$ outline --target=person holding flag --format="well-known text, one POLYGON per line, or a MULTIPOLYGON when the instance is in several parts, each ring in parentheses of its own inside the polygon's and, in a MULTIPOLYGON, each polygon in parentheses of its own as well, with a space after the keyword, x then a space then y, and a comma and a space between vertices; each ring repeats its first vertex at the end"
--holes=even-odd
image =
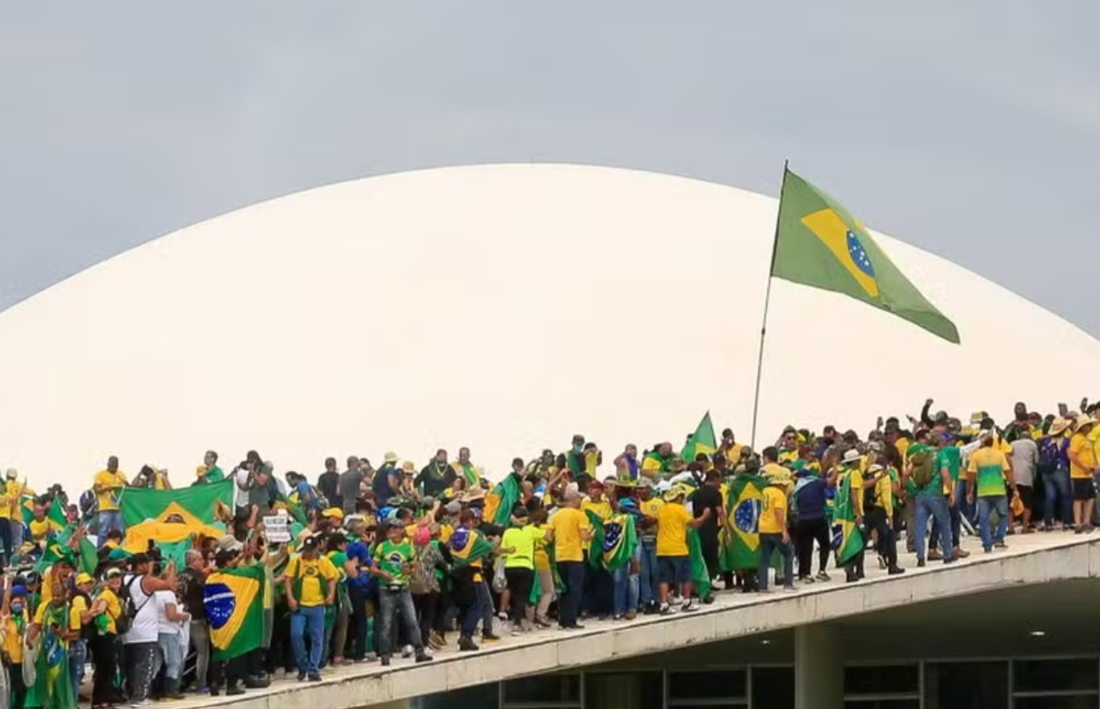
POLYGON ((670 588, 679 587, 683 600, 682 611, 689 612, 697 610, 692 600, 694 586, 691 560, 687 537, 689 528, 698 529, 710 518, 711 510, 707 508, 700 517, 694 519, 683 503, 689 489, 682 485, 675 485, 664 496, 665 504, 658 513, 658 533, 656 550, 660 579, 659 591, 660 613, 665 616, 672 612, 669 600, 670 588))

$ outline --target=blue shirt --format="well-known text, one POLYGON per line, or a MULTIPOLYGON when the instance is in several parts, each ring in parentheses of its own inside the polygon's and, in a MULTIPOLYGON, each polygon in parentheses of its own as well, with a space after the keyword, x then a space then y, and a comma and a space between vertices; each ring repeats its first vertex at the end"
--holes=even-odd
POLYGON ((373 565, 370 551, 365 543, 359 540, 356 540, 349 543, 346 550, 346 553, 349 559, 357 559, 360 571, 358 579, 348 579, 348 584, 354 584, 364 589, 368 588, 372 578, 366 570, 373 565))
POLYGON ((318 501, 312 493, 310 484, 306 481, 300 481, 296 487, 299 497, 299 504, 305 506, 306 509, 316 510, 319 509, 318 501))
POLYGON ((798 479, 795 489, 799 520, 809 520, 824 519, 826 510, 826 486, 823 480, 814 476, 808 476, 798 479))

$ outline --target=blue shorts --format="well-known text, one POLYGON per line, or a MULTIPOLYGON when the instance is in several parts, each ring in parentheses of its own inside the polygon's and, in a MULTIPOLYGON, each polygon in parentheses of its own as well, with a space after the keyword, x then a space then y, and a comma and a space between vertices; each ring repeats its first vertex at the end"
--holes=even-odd
POLYGON ((657 558, 659 570, 659 579, 660 583, 677 584, 688 583, 692 581, 691 561, 689 556, 662 556, 657 558))

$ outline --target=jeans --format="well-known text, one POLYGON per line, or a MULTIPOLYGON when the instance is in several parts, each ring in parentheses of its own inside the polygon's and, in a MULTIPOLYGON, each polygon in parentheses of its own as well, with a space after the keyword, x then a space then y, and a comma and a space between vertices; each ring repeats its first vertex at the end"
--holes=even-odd
POLYGON ((195 665, 195 684, 197 688, 208 688, 208 671, 210 659, 210 646, 208 626, 206 620, 191 620, 190 625, 190 640, 195 649, 196 656, 195 665))
POLYGON ((142 642, 125 645, 132 660, 132 666, 128 668, 132 692, 131 698, 133 702, 140 702, 148 699, 155 671, 158 649, 158 644, 154 642, 142 642))
POLYGON ((477 606, 479 610, 482 623, 482 631, 483 635, 488 635, 492 634, 493 630, 494 606, 491 589, 487 580, 483 578, 482 582, 476 583, 476 588, 477 606))
POLYGON ((392 641, 395 616, 400 615, 400 619, 405 638, 414 646, 418 655, 423 653, 423 645, 411 594, 408 589, 392 590, 382 587, 379 591, 380 610, 379 625, 377 630, 379 641, 379 655, 383 657, 391 656, 393 650, 390 646, 392 641))
POLYGON ((0 566, 6 568, 12 555, 17 552, 12 542, 12 531, 13 523, 7 519, 0 519, 0 541, 3 545, 3 551, 0 555, 0 566))
POLYGON ((314 676, 319 674, 319 668, 324 647, 324 605, 306 607, 300 606, 291 614, 291 643, 299 672, 314 676), (308 630, 310 641, 308 656, 305 645, 305 635, 308 630))
POLYGON ((584 563, 580 561, 564 561, 558 563, 559 574, 565 585, 565 590, 559 602, 559 625, 564 628, 576 626, 581 601, 584 591, 584 563))
POLYGON ((945 559, 950 557, 954 548, 951 544, 950 531, 950 516, 946 499, 940 490, 934 484, 932 488, 918 493, 915 499, 916 505, 916 517, 915 528, 911 531, 914 537, 918 562, 926 559, 926 547, 925 530, 931 517, 934 523, 934 527, 938 532, 945 559))
MULTIPOLYGON (((965 494, 962 494, 962 500, 959 495, 964 492, 956 485, 952 493, 955 499, 955 505, 949 505, 949 511, 952 547, 957 549, 960 545, 961 534, 962 503, 965 499, 965 494)), ((938 521, 934 519, 930 536, 929 545, 929 550, 937 550, 939 542, 939 525, 938 521)))
POLYGON ((12 549, 16 551, 20 550, 23 544, 24 530, 24 525, 21 518, 13 518, 10 522, 10 530, 12 542, 12 549))
POLYGON ((968 520, 972 526, 976 526, 977 519, 975 506, 967 501, 967 495, 969 480, 964 476, 960 475, 960 479, 956 482, 955 491, 957 496, 956 503, 960 515, 968 520))
POLYGON ((87 660, 87 645, 85 639, 71 641, 69 653, 69 662, 73 688, 73 695, 75 699, 78 695, 84 677, 87 660))
POLYGON ((100 511, 97 516, 97 537, 98 547, 102 548, 106 542, 108 533, 111 529, 116 529, 124 533, 125 529, 120 511, 100 511))
POLYGON ((981 497, 977 498, 977 503, 980 531, 983 547, 986 551, 990 550, 995 543, 1003 543, 1007 531, 1008 519, 1008 510, 1007 497, 1003 495, 981 497), (998 524, 996 532, 991 534, 990 523, 990 515, 995 510, 998 514, 998 524))
MULTIPOLYGON (((612 572, 613 584, 613 610, 614 616, 619 617, 629 612, 634 613, 638 608, 639 585, 639 575, 631 573, 631 564, 629 562, 612 572)), ((637 560, 637 550, 635 558, 637 560)))
POLYGON ((179 641, 179 636, 176 634, 160 633, 158 636, 158 641, 160 656, 163 660, 167 679, 174 680, 179 679, 182 662, 181 651, 179 641))
POLYGON ((1059 499, 1061 500, 1062 520, 1063 525, 1072 525, 1073 521, 1072 498, 1070 491, 1070 484, 1068 470, 1064 468, 1058 467, 1043 474, 1042 479, 1045 491, 1044 512, 1044 524, 1050 527, 1053 523, 1055 507, 1059 499))
POLYGON ((774 551, 779 551, 783 561, 784 583, 787 588, 793 586, 793 547, 789 541, 784 543, 782 533, 759 533, 761 553, 761 564, 758 571, 758 587, 762 592, 768 588, 768 571, 770 567, 768 563, 774 551))
POLYGON ((658 587, 659 583, 656 553, 656 541, 652 542, 643 542, 638 545, 640 557, 640 568, 639 583, 640 599, 643 606, 649 606, 656 603, 658 599, 658 587))

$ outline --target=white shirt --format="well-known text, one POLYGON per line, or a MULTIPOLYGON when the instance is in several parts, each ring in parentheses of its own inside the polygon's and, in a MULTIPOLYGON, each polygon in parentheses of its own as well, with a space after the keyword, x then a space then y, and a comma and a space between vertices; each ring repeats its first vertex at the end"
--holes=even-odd
POLYGON ((174 605, 179 611, 179 604, 174 593, 166 590, 154 592, 154 602, 156 605, 158 629, 158 633, 175 635, 179 633, 180 625, 178 621, 169 620, 167 613, 167 609, 169 605, 174 605))
POLYGON ((152 596, 143 591, 140 576, 127 575, 124 579, 123 586, 128 589, 133 607, 138 611, 129 631, 123 637, 124 644, 158 642, 158 617, 157 604, 152 596))
POLYGON ((236 496, 235 500, 237 508, 249 508, 249 503, 250 471, 244 468, 239 468, 236 473, 236 496))

